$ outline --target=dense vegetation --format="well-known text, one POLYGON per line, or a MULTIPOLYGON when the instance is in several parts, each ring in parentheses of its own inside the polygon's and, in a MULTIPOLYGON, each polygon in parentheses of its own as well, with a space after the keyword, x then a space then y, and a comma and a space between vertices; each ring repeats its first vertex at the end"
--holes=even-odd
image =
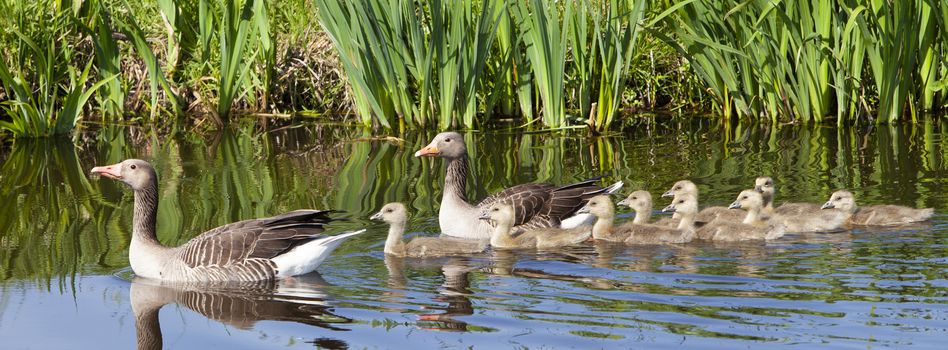
POLYGON ((43 136, 71 132, 82 121, 111 124, 140 123, 167 130, 221 127, 246 114, 273 116, 310 115, 385 127, 475 128, 502 118, 535 128, 589 127, 600 132, 614 126, 617 114, 645 109, 704 112, 774 121, 839 122, 916 120, 920 112, 939 111, 948 106, 948 0, 800 0, 766 1, 689 0, 683 1, 606 0, 362 1, 161 0, 156 2, 39 0, 35 1, 1 0, 0 100, 5 111, 0 118, 0 135, 43 136))

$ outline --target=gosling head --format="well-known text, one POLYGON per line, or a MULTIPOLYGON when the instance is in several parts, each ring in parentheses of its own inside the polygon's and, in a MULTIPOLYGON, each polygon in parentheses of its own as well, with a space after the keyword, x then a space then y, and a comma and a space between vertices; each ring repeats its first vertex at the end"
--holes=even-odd
POLYGON ((496 226, 502 225, 507 226, 513 226, 515 219, 515 213, 511 205, 504 203, 496 203, 482 211, 478 219, 487 221, 496 226))
POLYGON ((692 215, 697 213, 698 211, 697 199, 693 196, 689 195, 681 195, 674 198, 671 204, 662 209, 663 212, 678 213, 684 215, 692 215))
POLYGON ((851 212, 855 211, 857 207, 855 201, 854 196, 851 192, 844 190, 840 190, 833 193, 828 201, 821 206, 821 209, 833 209, 833 208, 851 212))
POLYGON ((773 178, 764 176, 756 178, 755 183, 755 190, 765 195, 773 195, 775 191, 774 187, 773 178))
POLYGON ((672 188, 662 194, 662 197, 673 197, 685 195, 691 195, 697 197, 698 193, 698 190, 696 186, 692 181, 688 180, 682 180, 675 183, 672 188))
POLYGON ((381 210, 370 217, 371 220, 383 221, 390 224, 402 224, 406 222, 408 215, 406 206, 404 204, 396 202, 385 204, 381 209, 381 210))
POLYGON ((94 174, 98 174, 105 177, 123 182, 136 191, 155 186, 157 182, 157 176, 153 167, 147 161, 136 159, 128 159, 116 164, 107 166, 96 166, 90 171, 94 174))
POLYGON ((651 195, 648 191, 640 190, 631 193, 624 199, 616 204, 618 205, 627 206, 637 212, 651 211, 652 205, 652 199, 651 195))
POLYGON ((429 144, 416 152, 414 157, 440 157, 450 159, 455 159, 465 156, 467 152, 463 136, 456 132, 442 132, 435 136, 429 144))
POLYGON ((587 201, 586 205, 585 205, 576 212, 579 214, 583 214, 587 213, 595 216, 598 218, 602 218, 614 216, 614 208, 611 199, 608 195, 597 195, 587 201))
POLYGON ((739 194, 737 198, 734 202, 730 204, 729 209, 760 209, 763 205, 763 198, 761 193, 755 190, 744 190, 739 194))

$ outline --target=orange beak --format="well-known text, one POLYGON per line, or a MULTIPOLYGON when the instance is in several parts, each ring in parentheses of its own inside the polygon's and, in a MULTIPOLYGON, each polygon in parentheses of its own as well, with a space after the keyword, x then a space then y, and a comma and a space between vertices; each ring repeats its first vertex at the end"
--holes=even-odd
POLYGON ((91 173, 95 174, 99 174, 108 178, 115 179, 122 179, 121 172, 121 164, 113 164, 115 165, 103 166, 97 166, 92 169, 91 173))
POLYGON ((414 153, 415 158, 416 157, 425 156, 431 157, 432 156, 437 156, 441 153, 440 152, 437 147, 430 145, 429 145, 414 153))

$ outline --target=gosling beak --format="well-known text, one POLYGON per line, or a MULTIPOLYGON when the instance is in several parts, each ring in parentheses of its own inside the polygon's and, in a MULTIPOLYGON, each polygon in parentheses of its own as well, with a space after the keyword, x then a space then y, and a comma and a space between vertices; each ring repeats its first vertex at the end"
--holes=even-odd
POLYGON ((378 212, 374 214, 370 217, 370 220, 374 220, 378 221, 383 219, 382 212, 378 212))
POLYGON ((673 190, 669 190, 665 192, 664 192, 661 197, 673 197, 674 195, 673 190))
POLYGON ((675 204, 671 204, 662 209, 662 212, 676 212, 676 209, 674 205, 675 204))
POLYGON ((489 212, 485 211, 482 211, 480 215, 478 217, 479 220, 483 220, 488 221, 490 220, 490 217, 489 212))
POLYGON ((97 166, 91 169, 91 173, 95 174, 99 174, 108 178, 113 179, 120 180, 122 179, 121 170, 121 164, 113 164, 115 165, 103 166, 97 166))
POLYGON ((440 152, 438 148, 434 145, 430 144, 419 150, 413 155, 416 157, 424 157, 422 156, 428 157, 439 156, 440 152))
POLYGON ((760 193, 763 193, 763 188, 760 186, 755 186, 754 190, 760 193))
POLYGON ((735 201, 736 202, 731 203, 728 208, 731 209, 738 209, 742 208, 741 204, 740 203, 735 201))
POLYGON ((626 198, 617 203, 617 205, 622 206, 626 206, 630 207, 630 201, 626 198))
POLYGON ((831 209, 835 208, 835 205, 830 201, 829 201, 825 203, 821 206, 821 209, 831 209))

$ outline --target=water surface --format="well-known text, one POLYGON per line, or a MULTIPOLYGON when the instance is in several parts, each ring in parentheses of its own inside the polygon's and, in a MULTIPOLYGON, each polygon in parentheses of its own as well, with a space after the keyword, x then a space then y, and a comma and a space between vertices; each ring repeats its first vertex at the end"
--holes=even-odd
POLYGON ((946 217, 946 127, 936 120, 912 127, 835 129, 831 127, 719 125, 705 119, 639 121, 625 132, 593 139, 581 134, 519 134, 500 131, 466 134, 474 172, 469 184, 470 197, 480 198, 510 185, 536 181, 566 183, 606 174, 606 181, 625 180, 624 193, 647 188, 656 198, 656 207, 668 204, 657 196, 679 178, 690 178, 698 184, 705 204, 727 204, 759 174, 776 178, 778 200, 823 202, 834 189, 852 188, 862 204, 887 203, 936 208, 936 218, 929 224, 828 234, 794 234, 770 243, 716 244, 698 242, 682 245, 631 247, 592 243, 551 252, 489 252, 479 255, 426 260, 387 258, 381 252, 386 226, 365 219, 388 201, 404 201, 411 208, 410 235, 435 235, 444 168, 441 160, 412 157, 434 134, 406 134, 403 142, 376 139, 368 132, 315 125, 271 130, 247 127, 205 137, 162 138, 132 129, 108 129, 82 135, 77 146, 68 141, 19 142, 0 151, 0 337, 3 349, 101 348, 208 348, 495 348, 675 348, 728 349, 772 346, 805 348, 941 348, 948 333, 948 221, 946 217), (132 278, 127 261, 133 195, 117 183, 87 176, 90 167, 134 157, 152 160, 160 175, 159 240, 175 246, 210 228, 233 221, 310 207, 344 209, 351 220, 335 226, 339 231, 364 227, 369 231, 345 244, 314 274, 288 281, 218 290, 182 289, 132 278))

